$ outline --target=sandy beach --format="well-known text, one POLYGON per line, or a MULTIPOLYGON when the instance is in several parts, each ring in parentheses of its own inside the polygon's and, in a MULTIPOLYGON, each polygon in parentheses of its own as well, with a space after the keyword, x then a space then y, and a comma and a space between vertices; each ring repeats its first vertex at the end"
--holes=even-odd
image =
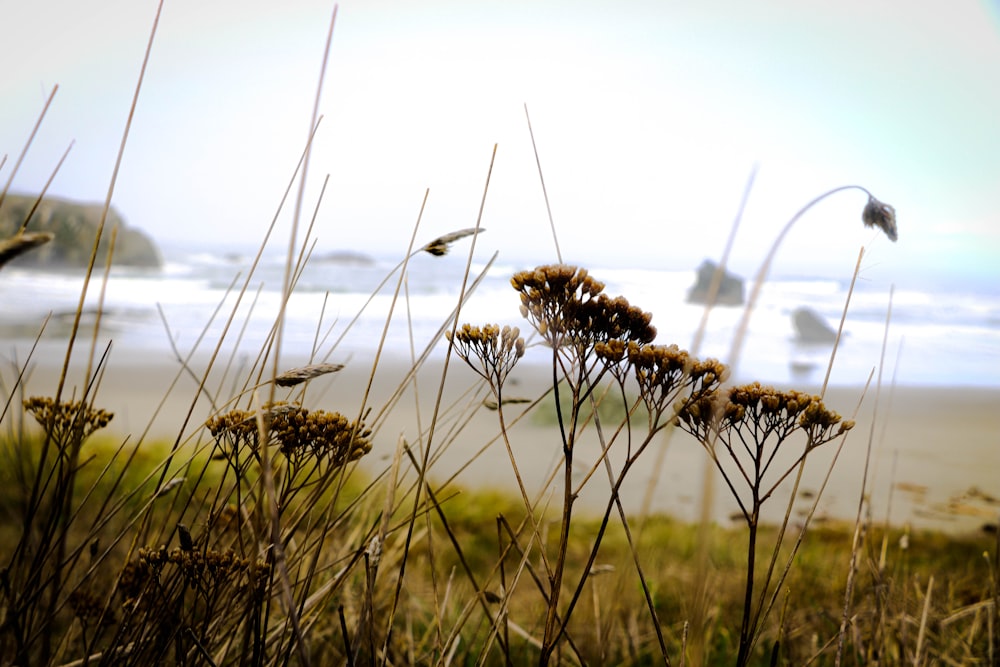
MULTIPOLYGON (((865 507, 876 522, 960 532, 980 530, 984 524, 996 524, 1000 506, 1000 388, 922 387, 884 388, 877 404, 874 388, 862 398, 861 387, 831 387, 824 403, 858 423, 844 443, 816 510, 817 518, 852 520, 858 512, 869 442, 871 449, 865 507)), ((110 431, 133 442, 157 440, 192 442, 209 437, 200 425, 245 387, 249 360, 218 360, 200 392, 197 381, 209 364, 206 357, 191 362, 190 373, 167 354, 114 351, 97 389, 97 405, 115 412, 110 431)), ((511 458, 500 436, 499 413, 482 405, 490 394, 462 360, 451 360, 431 441, 430 478, 453 489, 489 487, 518 492, 511 458)), ((630 472, 621 492, 627 512, 665 512, 690 522, 699 519, 708 456, 697 442, 682 433, 669 438, 659 434, 630 472)), ((442 377, 443 361, 424 364, 407 390, 385 410, 412 365, 402 357, 386 357, 379 364, 365 404, 372 409, 366 422, 375 428, 375 448, 364 461, 364 468, 375 473, 389 465, 401 435, 410 444, 427 441, 442 377)), ((527 406, 513 403, 504 409, 512 454, 529 496, 558 503, 558 482, 546 488, 546 478, 562 461, 558 428, 533 413, 517 419, 527 406)), ((371 374, 371 360, 346 360, 343 371, 312 381, 305 395, 304 406, 358 416, 371 374)), ((54 394, 65 348, 56 345, 36 350, 25 375, 25 395, 54 394)), ((840 441, 833 441, 811 454, 792 511, 800 518, 815 500, 840 441)), ((523 364, 514 369, 504 398, 538 399, 551 385, 551 367, 523 364)), ((602 464, 579 494, 585 511, 603 511, 608 496, 609 480, 602 464)), ((576 479, 582 480, 597 460, 600 448, 592 428, 579 444, 575 458, 576 479)), ((738 508, 714 470, 712 518, 725 525, 738 508)), ((73 362, 65 395, 81 392, 87 350, 81 347, 73 362)), ((766 505, 766 518, 774 520, 784 512, 792 485, 789 479, 766 505)), ((1 373, 5 388, 11 387, 18 375, 9 361, 1 373)), ((612 461, 619 467, 627 443, 621 440, 612 449, 612 461)), ((300 388, 278 390, 276 400, 298 398, 300 388)), ((282 371, 305 362, 304 358, 283 360, 282 371)), ((258 389, 261 400, 268 400, 269 385, 258 389)), ((801 390, 817 393, 819 387, 797 386, 801 390)), ((239 407, 247 406, 251 392, 246 392, 239 407)))

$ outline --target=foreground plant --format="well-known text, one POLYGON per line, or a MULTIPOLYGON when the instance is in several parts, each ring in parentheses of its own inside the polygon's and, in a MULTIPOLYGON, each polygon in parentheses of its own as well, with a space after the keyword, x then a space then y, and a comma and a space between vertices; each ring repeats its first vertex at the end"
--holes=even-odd
MULTIPOLYGON (((769 569, 755 608, 753 602, 761 508, 781 483, 816 448, 843 434, 854 425, 824 407, 819 398, 795 391, 782 392, 756 384, 722 388, 729 370, 715 359, 699 360, 675 345, 656 345, 651 315, 629 304, 623 297, 610 298, 603 294, 604 285, 581 268, 553 264, 514 274, 511 285, 521 293, 521 311, 552 351, 552 388, 563 457, 563 501, 557 548, 550 561, 542 553, 548 580, 543 595, 547 612, 540 644, 539 664, 548 664, 562 638, 593 567, 612 512, 617 507, 665 663, 669 661, 660 622, 619 495, 627 475, 659 432, 674 424, 694 435, 705 447, 738 504, 748 528, 748 555, 738 664, 746 664, 768 608, 765 604, 772 573, 769 569), (597 468, 606 467, 611 489, 605 511, 582 572, 567 605, 561 603, 575 499, 597 468), (602 454, 581 480, 574 478, 575 447, 589 419, 583 409, 588 402, 596 406, 595 390, 609 379, 627 409, 623 421, 612 429, 601 423, 598 411, 591 412, 602 454), (799 431, 805 433, 806 445, 792 463, 774 471, 779 450, 788 449, 788 440, 799 431), (607 454, 621 440, 624 462, 615 471, 607 454), (645 423, 634 423, 637 414, 645 415, 645 423), (630 402, 628 391, 637 391, 638 397, 630 402), (569 393, 565 407, 559 393, 569 393)), ((463 325, 454 337, 456 352, 492 387, 506 443, 502 387, 524 349, 516 328, 463 325)), ((523 485, 522 497, 531 511, 523 485)), ((508 450, 517 472, 509 442, 508 450)))
POLYGON ((35 396, 24 401, 23 407, 37 422, 44 434, 40 447, 30 447, 24 442, 14 444, 7 464, 17 467, 18 492, 22 499, 19 518, 23 524, 20 536, 0 577, 0 591, 5 612, 0 631, 0 655, 6 641, 13 641, 15 659, 21 664, 49 657, 54 624, 62 622, 61 610, 65 600, 64 584, 78 557, 78 552, 70 553, 70 531, 73 518, 78 475, 84 464, 80 459, 85 442, 97 431, 107 426, 114 415, 83 401, 57 401, 51 397, 35 396))
POLYGON ((298 405, 276 403, 263 406, 259 413, 237 409, 211 419, 205 424, 218 446, 218 456, 226 460, 238 475, 244 471, 248 462, 261 462, 261 445, 276 447, 288 463, 286 470, 289 486, 299 472, 307 468, 321 477, 328 472, 360 458, 371 451, 370 430, 361 422, 354 422, 339 413, 320 410, 311 411, 298 405))
MULTIPOLYGON (((841 421, 840 415, 827 409, 818 397, 795 391, 781 391, 755 383, 733 387, 688 404, 680 410, 676 423, 703 445, 737 503, 748 530, 747 563, 737 665, 747 664, 763 619, 773 571, 769 568, 761 583, 758 604, 754 607, 754 589, 757 569, 758 532, 763 504, 770 499, 781 483, 804 462, 809 453, 843 434, 854 426, 853 421, 841 421), (777 460, 790 439, 801 431, 805 436, 805 443, 797 457, 787 465, 777 460)), ((773 547, 774 554, 780 547, 780 542, 773 547)))
MULTIPOLYGON (((521 295, 521 311, 552 351, 552 387, 563 456, 562 508, 558 542, 551 560, 541 551, 548 581, 543 594, 546 613, 538 663, 547 664, 558 646, 588 578, 614 507, 618 507, 624 526, 628 525, 618 497, 627 473, 654 436, 673 418, 673 401, 694 400, 710 393, 724 375, 716 361, 703 365, 679 350, 650 345, 656 334, 649 313, 629 304, 625 298, 604 295, 604 284, 590 276, 585 269, 564 265, 549 265, 515 274, 510 283, 521 295), (646 403, 649 420, 645 435, 633 443, 629 418, 607 437, 597 423, 603 453, 581 480, 573 478, 576 447, 587 420, 586 404, 596 405, 595 392, 606 378, 614 378, 624 397, 626 380, 633 369, 642 387, 640 400, 646 403), (572 586, 573 596, 563 609, 562 599, 574 505, 581 490, 601 464, 606 466, 612 489, 606 511, 579 580, 572 586), (626 460, 620 471, 613 471, 606 457, 611 445, 619 438, 628 440, 626 460)), ((532 509, 521 481, 505 429, 503 385, 515 363, 523 354, 524 343, 510 327, 464 325, 457 333, 454 341, 458 355, 486 380, 494 393, 503 435, 529 514, 532 509)), ((648 609, 655 620, 656 612, 652 599, 647 595, 648 609)), ((666 654, 665 642, 655 621, 662 653, 666 654)), ((635 561, 641 579, 641 566, 635 561)))

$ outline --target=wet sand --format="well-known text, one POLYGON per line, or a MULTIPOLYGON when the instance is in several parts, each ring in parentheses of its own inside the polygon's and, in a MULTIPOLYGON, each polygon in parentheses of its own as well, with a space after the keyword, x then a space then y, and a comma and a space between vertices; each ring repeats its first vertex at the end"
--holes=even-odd
MULTIPOLYGON (((854 415, 858 424, 845 441, 815 512, 819 519, 853 520, 858 511, 868 447, 872 442, 864 510, 877 522, 961 532, 979 530, 984 524, 997 522, 1000 499, 1000 388, 904 387, 883 390, 877 404, 874 389, 862 399, 862 387, 833 387, 827 391, 825 403, 846 417, 854 415)), ((444 363, 432 361, 420 369, 415 383, 384 412, 394 392, 406 378, 411 364, 401 358, 385 358, 379 365, 366 403, 372 410, 366 422, 375 427, 375 448, 363 463, 372 472, 388 467, 400 436, 413 445, 431 440, 430 476, 438 485, 475 488, 487 487, 518 492, 511 459, 500 436, 499 413, 482 406, 490 396, 463 361, 451 361, 434 432, 429 434, 444 363)), ((116 413, 109 431, 135 442, 143 439, 191 442, 208 436, 199 426, 245 386, 248 360, 223 372, 229 358, 217 362, 201 392, 197 380, 208 366, 205 357, 192 362, 190 374, 164 352, 115 351, 97 388, 97 404, 116 413)), ((656 436, 621 488, 627 512, 665 512, 687 521, 697 521, 701 512, 707 455, 697 442, 683 434, 656 436)), ((551 498, 553 508, 558 505, 559 481, 546 487, 546 479, 561 463, 560 434, 554 424, 532 413, 518 420, 526 405, 510 404, 504 410, 511 451, 530 498, 551 498)), ((305 396, 306 407, 359 415, 371 371, 371 361, 331 359, 348 362, 342 371, 311 382, 305 396)), ((815 500, 840 441, 834 441, 815 451, 809 458, 793 509, 797 521, 815 500)), ((27 395, 54 394, 62 359, 61 348, 37 350, 25 377, 27 395)), ((504 398, 537 399, 551 386, 551 367, 523 364, 514 370, 504 398)), ((601 465, 579 495, 585 511, 602 512, 608 496, 609 478, 601 465)), ((575 480, 582 480, 598 458, 600 448, 592 429, 579 443, 575 456, 575 480)), ((712 518, 724 525, 738 508, 719 475, 714 472, 712 518)), ((790 478, 765 506, 765 519, 776 520, 784 512, 791 488, 790 478)), ((79 352, 63 395, 82 390, 84 352, 79 352)), ((18 377, 8 359, 0 375, 8 389, 18 377)), ((620 466, 627 444, 623 439, 612 448, 612 462, 620 466)), ((298 392, 280 388, 276 399, 296 398, 298 392)), ((302 359, 288 359, 281 370, 306 362, 302 359)), ((258 389, 261 400, 268 400, 269 385, 258 389)), ((814 393, 817 387, 797 386, 814 393)), ((247 407, 248 392, 239 407, 247 407)))

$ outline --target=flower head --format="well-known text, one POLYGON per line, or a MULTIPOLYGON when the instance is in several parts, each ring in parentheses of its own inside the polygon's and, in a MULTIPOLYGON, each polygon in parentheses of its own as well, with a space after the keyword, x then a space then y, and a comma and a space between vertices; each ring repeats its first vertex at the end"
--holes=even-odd
MULTIPOLYGON (((433 240, 420 249, 434 256, 443 256, 447 254, 452 244, 456 241, 471 235, 478 233, 476 228, 468 228, 446 234, 433 240)), ((478 232, 480 233, 486 230, 479 227, 478 232)))
POLYGON ((628 342, 649 343, 656 337, 656 329, 650 324, 652 315, 632 305, 623 297, 609 297, 603 294, 604 284, 590 276, 586 270, 569 265, 545 265, 530 271, 517 272, 511 279, 512 286, 521 293, 521 312, 553 347, 570 347, 583 359, 597 344, 617 340, 628 342))
POLYGON ((50 397, 39 397, 35 396, 24 401, 24 407, 56 442, 65 442, 64 437, 73 434, 79 434, 82 441, 94 432, 106 426, 113 419, 113 414, 102 409, 96 409, 80 401, 65 401, 57 403, 50 397))
MULTIPOLYGON (((362 422, 351 421, 339 413, 320 410, 312 411, 297 405, 278 404, 264 406, 263 416, 268 425, 268 443, 279 446, 281 452, 291 463, 295 464, 312 459, 338 467, 362 457, 372 449, 371 432, 362 422)), ((234 410, 207 421, 206 426, 220 444, 224 437, 229 438, 234 449, 241 445, 248 446, 255 454, 259 445, 259 431, 255 414, 241 410, 234 410)))
POLYGON ((862 219, 865 226, 881 229, 892 242, 896 242, 898 237, 897 232, 895 208, 890 205, 882 202, 870 195, 862 214, 862 219))
POLYGON ((446 333, 446 338, 452 342, 457 354, 496 389, 500 387, 519 359, 524 355, 525 343, 517 327, 503 326, 502 328, 496 324, 487 324, 480 327, 464 323, 453 336, 450 331, 446 333), (473 358, 477 359, 479 364, 478 369, 473 362, 473 358))
POLYGON ((578 319, 576 315, 583 304, 587 303, 603 291, 605 285, 591 277, 585 269, 567 265, 545 265, 532 270, 515 273, 511 280, 512 286, 520 293, 522 315, 530 321, 545 339, 555 346, 561 345, 565 337, 577 334, 578 319))

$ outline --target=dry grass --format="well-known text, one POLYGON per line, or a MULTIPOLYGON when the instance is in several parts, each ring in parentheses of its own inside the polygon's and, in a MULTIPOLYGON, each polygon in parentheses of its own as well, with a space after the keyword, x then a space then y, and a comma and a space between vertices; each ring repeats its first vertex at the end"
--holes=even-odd
MULTIPOLYGON (((182 372, 193 374, 216 410, 204 420, 192 408, 173 442, 114 441, 112 412, 101 408, 100 378, 113 357, 98 353, 95 328, 85 374, 68 376, 80 315, 74 323, 60 380, 44 397, 21 396, 27 360, 5 387, 0 485, 3 546, 0 550, 0 664, 20 665, 549 664, 997 664, 998 545, 994 536, 964 539, 885 531, 861 515, 857 526, 825 527, 762 524, 760 514, 782 480, 799 475, 811 451, 845 438, 851 425, 816 396, 753 385, 729 386, 727 365, 653 342, 652 314, 604 292, 603 284, 584 270, 556 263, 512 276, 527 323, 550 353, 552 386, 526 404, 507 395, 505 384, 527 345, 518 330, 484 323, 460 325, 460 312, 484 276, 469 272, 481 224, 419 245, 419 216, 407 253, 375 292, 394 281, 394 309, 416 252, 440 255, 467 237, 471 248, 453 313, 430 340, 412 341, 413 363, 388 400, 370 406, 368 390, 381 369, 379 344, 356 416, 315 409, 309 382, 341 368, 328 361, 342 338, 314 350, 308 365, 283 371, 279 353, 284 312, 277 313, 270 337, 239 377, 219 355, 239 311, 234 306, 206 370, 195 371, 178 352, 182 372), (741 509, 741 529, 680 525, 664 517, 632 517, 618 498, 632 471, 650 458, 650 442, 673 429, 684 429, 698 440, 741 509), (516 495, 486 495, 436 481, 434 466, 459 438, 473 413, 490 410, 519 485, 516 495), (430 349, 449 346, 428 423, 416 419, 388 459, 363 476, 357 470, 373 439, 421 375, 430 349), (511 424, 544 407, 561 461, 542 494, 530 494, 520 479, 511 424), (465 361, 481 377, 462 404, 443 404, 451 359, 465 361), (575 508, 579 493, 599 476, 609 487, 604 512, 584 516, 575 508), (585 433, 601 444, 590 460, 576 447, 585 433), (778 466, 775 452, 797 448, 791 464, 778 466), (225 362, 224 379, 212 388, 208 373, 225 362)), ((311 226, 299 237, 297 221, 290 239, 283 295, 288 299, 309 256, 311 226)), ((870 196, 862 220, 896 237, 895 212, 870 196)), ((741 332, 785 232, 811 207, 847 186, 821 195, 791 219, 761 267, 741 332)), ((252 286, 257 263, 233 290, 241 301, 252 286)), ((295 175, 306 173, 315 121, 295 175)), ((97 262, 95 244, 81 305, 97 262)), ((731 361, 737 362, 742 341, 738 334, 731 361)))

